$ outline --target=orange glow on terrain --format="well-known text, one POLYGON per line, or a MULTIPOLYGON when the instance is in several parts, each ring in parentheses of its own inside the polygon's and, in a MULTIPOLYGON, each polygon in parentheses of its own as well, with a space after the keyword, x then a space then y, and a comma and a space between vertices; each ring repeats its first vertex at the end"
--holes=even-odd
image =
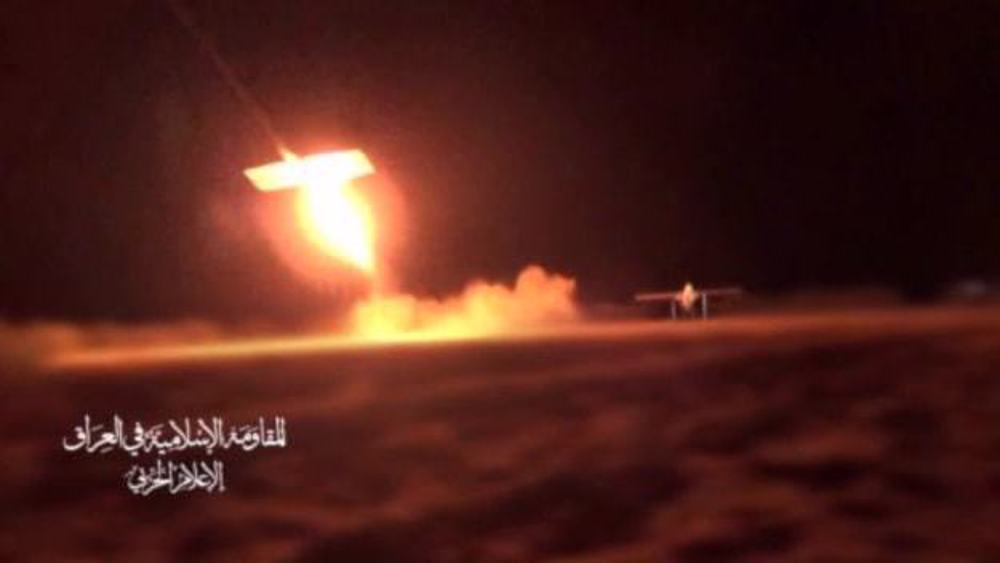
POLYGON ((983 310, 942 307, 919 309, 889 307, 884 309, 751 315, 720 319, 710 323, 681 323, 647 320, 588 321, 540 325, 514 331, 483 332, 477 333, 441 330, 398 332, 374 338, 361 335, 329 334, 308 334, 235 338, 222 336, 218 340, 190 341, 194 336, 182 334, 172 343, 169 329, 163 329, 165 343, 109 343, 94 346, 73 344, 74 336, 85 336, 88 329, 61 327, 57 339, 39 343, 41 367, 55 371, 100 370, 133 370, 150 366, 234 361, 358 351, 400 346, 455 346, 464 343, 536 343, 565 341, 638 342, 652 340, 688 345, 711 341, 746 344, 757 339, 772 339, 795 333, 808 340, 809 335, 825 339, 838 338, 848 341, 863 340, 882 333, 916 334, 959 327, 974 328, 995 328, 999 318, 995 307, 983 310))

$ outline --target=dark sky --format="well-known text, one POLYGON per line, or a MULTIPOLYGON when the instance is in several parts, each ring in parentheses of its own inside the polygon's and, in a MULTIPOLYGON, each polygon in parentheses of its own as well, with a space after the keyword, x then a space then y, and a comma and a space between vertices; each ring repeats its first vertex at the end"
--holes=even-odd
MULTIPOLYGON (((294 150, 361 145, 402 191, 409 219, 398 274, 409 289, 442 294, 477 276, 508 278, 533 261, 576 276, 586 299, 625 299, 633 289, 694 282, 740 284, 764 292, 819 285, 888 284, 918 296, 956 279, 1000 275, 1000 2, 978 2, 598 2, 198 1, 187 4, 294 150)), ((240 319, 302 314, 328 301, 282 265, 248 214, 258 198, 239 171, 274 157, 270 142, 162 2, 18 2, 0 7, 0 119, 0 316, 125 319, 200 316, 240 319)))

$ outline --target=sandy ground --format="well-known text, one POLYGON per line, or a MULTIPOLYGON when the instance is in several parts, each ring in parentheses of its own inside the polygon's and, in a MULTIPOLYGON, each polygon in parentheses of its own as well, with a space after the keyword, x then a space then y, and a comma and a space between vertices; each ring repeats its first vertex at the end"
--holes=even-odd
POLYGON ((706 322, 602 324, 559 337, 485 342, 399 346, 197 363, 150 364, 133 369, 33 374, 9 367, 2 371, 0 561, 287 561, 300 562, 405 561, 998 561, 1000 551, 1000 310, 939 308, 767 316, 706 322), (171 418, 218 415, 240 423, 278 414, 288 419, 288 447, 224 453, 226 493, 133 496, 121 477, 133 461, 120 451, 101 456, 64 451, 61 442, 86 415, 106 420, 115 414, 153 424, 171 418))

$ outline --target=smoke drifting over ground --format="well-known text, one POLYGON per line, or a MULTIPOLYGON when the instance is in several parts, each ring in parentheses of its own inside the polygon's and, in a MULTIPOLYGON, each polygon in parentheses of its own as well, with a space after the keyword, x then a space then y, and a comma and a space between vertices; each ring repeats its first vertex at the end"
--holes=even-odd
POLYGON ((211 322, 202 320, 187 320, 178 322, 131 325, 112 323, 93 323, 89 324, 51 321, 22 324, 16 324, 0 321, 0 364, 26 366, 48 363, 53 358, 95 350, 120 349, 146 349, 164 346, 172 346, 207 343, 240 336, 246 337, 251 331, 249 327, 241 330, 225 329, 211 322))
POLYGON ((578 319, 579 313, 574 298, 575 280, 549 272, 536 264, 523 269, 512 286, 478 280, 469 283, 460 295, 443 299, 418 298, 412 295, 400 294, 384 296, 376 295, 356 305, 352 313, 352 328, 357 335, 368 337, 390 337, 413 333, 439 337, 478 336, 504 333, 515 330, 568 322, 578 319))
POLYGON ((317 333, 316 320, 305 320, 303 326, 296 329, 270 327, 261 325, 224 326, 205 319, 143 324, 44 322, 13 324, 0 321, 0 365, 26 367, 36 366, 61 367, 183 360, 281 353, 346 344, 414 339, 422 340, 475 338, 567 323, 580 318, 574 298, 575 280, 530 265, 521 272, 512 286, 478 280, 470 283, 460 295, 441 299, 423 298, 402 294, 374 296, 355 304, 348 318, 336 324, 345 328, 317 333))

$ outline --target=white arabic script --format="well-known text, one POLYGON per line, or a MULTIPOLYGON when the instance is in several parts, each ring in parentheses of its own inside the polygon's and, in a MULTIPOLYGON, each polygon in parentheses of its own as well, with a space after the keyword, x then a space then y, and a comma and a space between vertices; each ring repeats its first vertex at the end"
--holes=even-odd
POLYGON ((146 496, 158 490, 163 490, 172 494, 201 490, 211 493, 225 491, 222 461, 215 460, 210 463, 204 461, 176 462, 157 459, 156 464, 146 467, 134 465, 123 475, 127 487, 134 494, 146 496))
POLYGON ((187 417, 178 422, 171 418, 168 422, 145 427, 139 420, 128 426, 119 416, 115 415, 110 424, 94 424, 89 415, 85 415, 83 424, 74 428, 73 437, 63 437, 62 445, 66 451, 104 454, 119 449, 135 457, 142 453, 156 452, 161 455, 200 447, 209 456, 217 449, 228 450, 235 447, 249 452, 260 447, 285 447, 287 443, 285 417, 273 417, 273 425, 269 426, 263 417, 259 417, 256 424, 233 425, 227 428, 221 417, 212 417, 207 421, 200 417, 193 420, 187 417))

